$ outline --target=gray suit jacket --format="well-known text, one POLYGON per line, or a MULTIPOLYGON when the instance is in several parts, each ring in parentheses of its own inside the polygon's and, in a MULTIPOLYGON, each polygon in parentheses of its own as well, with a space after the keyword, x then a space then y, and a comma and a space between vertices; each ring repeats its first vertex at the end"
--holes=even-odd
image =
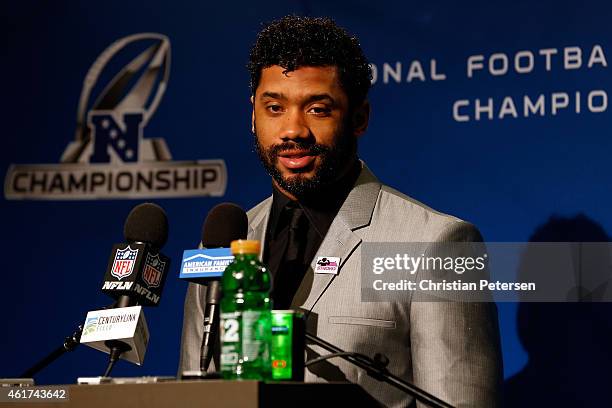
MULTIPOLYGON (((367 354, 381 353, 389 357, 389 371, 420 387, 455 406, 462 407, 493 407, 497 405, 502 377, 498 327, 495 305, 480 303, 414 302, 361 302, 361 244, 365 242, 469 242, 482 240, 480 234, 473 225, 435 211, 387 186, 381 184, 365 165, 360 176, 331 225, 293 301, 294 306, 311 312, 306 323, 309 331, 344 350, 367 354), (337 275, 313 274, 318 256, 340 257, 340 269, 337 275)), ((358 384, 386 406, 403 407, 412 404, 413 398, 368 376, 364 371, 338 358, 311 366, 306 372, 305 381, 350 381, 358 384)), ((205 287, 191 284, 186 295, 180 369, 198 369, 202 329, 205 287)), ((264 240, 272 200, 271 196, 249 211, 249 238, 264 240)), ((307 360, 327 353, 323 349, 308 345, 307 360)))

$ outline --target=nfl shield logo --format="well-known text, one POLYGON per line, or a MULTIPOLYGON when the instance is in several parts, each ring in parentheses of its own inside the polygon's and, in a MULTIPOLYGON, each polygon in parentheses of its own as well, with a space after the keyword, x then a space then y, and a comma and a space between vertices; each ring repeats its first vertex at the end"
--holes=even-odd
POLYGON ((148 252, 142 276, 145 283, 150 287, 158 287, 160 284, 164 269, 165 269, 165 263, 160 258, 158 254, 154 255, 149 254, 148 252))
POLYGON ((111 275, 115 277, 120 280, 130 275, 133 271, 135 263, 136 258, 138 253, 138 249, 132 250, 129 245, 126 249, 122 250, 117 250, 111 271, 111 275))

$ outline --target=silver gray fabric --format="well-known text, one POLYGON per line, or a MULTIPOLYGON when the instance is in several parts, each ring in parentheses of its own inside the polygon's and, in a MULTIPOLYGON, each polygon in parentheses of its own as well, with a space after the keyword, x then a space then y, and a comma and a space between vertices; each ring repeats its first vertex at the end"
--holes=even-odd
MULTIPOLYGON (((311 311, 306 325, 310 332, 343 349, 372 356, 377 352, 388 356, 390 372, 418 386, 457 407, 494 407, 498 405, 502 375, 497 314, 495 304, 430 302, 361 302, 360 287, 361 262, 360 243, 368 242, 470 242, 483 240, 474 225, 435 211, 379 182, 364 164, 359 178, 336 216, 293 301, 293 306, 311 311), (340 257, 340 269, 338 275, 313 274, 318 256, 340 257)), ((368 376, 364 371, 338 358, 312 366, 306 373, 305 381, 350 381, 358 384, 387 407, 404 407, 413 403, 413 398, 368 376)), ((179 370, 198 368, 203 316, 202 306, 206 288, 190 284, 185 301, 183 333, 179 370)), ((263 241, 272 201, 271 196, 249 211, 249 238, 263 241)), ((307 360, 327 353, 323 349, 308 345, 307 360)))

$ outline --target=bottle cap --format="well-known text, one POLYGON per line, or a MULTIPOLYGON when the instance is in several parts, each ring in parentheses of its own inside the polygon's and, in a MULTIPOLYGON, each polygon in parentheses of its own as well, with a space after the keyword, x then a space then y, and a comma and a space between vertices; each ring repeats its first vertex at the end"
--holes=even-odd
POLYGON ((260 241, 256 240, 233 240, 230 245, 232 254, 259 254, 260 250, 260 241))

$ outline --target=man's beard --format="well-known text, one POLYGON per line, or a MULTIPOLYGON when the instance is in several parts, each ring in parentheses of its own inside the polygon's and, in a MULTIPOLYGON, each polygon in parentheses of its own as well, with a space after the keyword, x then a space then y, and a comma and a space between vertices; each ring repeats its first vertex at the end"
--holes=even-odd
POLYGON ((273 145, 266 149, 262 147, 258 140, 256 127, 255 126, 254 147, 264 167, 268 173, 282 189, 297 197, 305 197, 321 191, 337 180, 350 165, 356 157, 357 143, 356 138, 348 131, 349 127, 344 125, 336 144, 331 147, 307 141, 303 139, 273 145), (300 174, 300 170, 295 170, 290 177, 284 177, 277 166, 279 153, 290 150, 299 150, 308 155, 318 156, 320 163, 311 178, 300 174))

